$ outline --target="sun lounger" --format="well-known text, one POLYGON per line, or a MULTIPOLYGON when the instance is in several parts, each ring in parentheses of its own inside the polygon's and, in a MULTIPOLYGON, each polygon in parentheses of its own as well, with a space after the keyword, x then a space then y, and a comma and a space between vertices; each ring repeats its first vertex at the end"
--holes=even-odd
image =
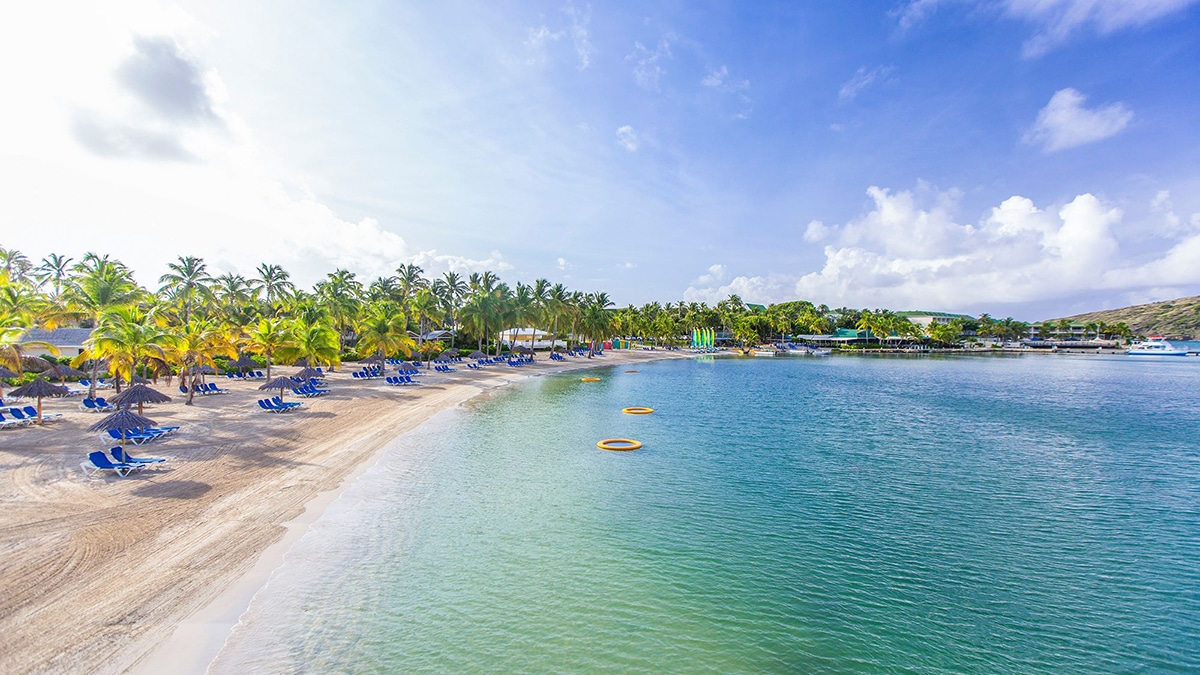
POLYGON ((134 457, 130 455, 120 446, 113 446, 109 451, 113 458, 119 463, 135 465, 140 464, 154 464, 166 462, 167 458, 155 457, 134 457))
POLYGON ((130 473, 141 470, 145 466, 138 464, 131 464, 120 462, 114 462, 102 451, 96 451, 88 454, 88 459, 81 464, 81 468, 88 477, 92 477, 103 471, 111 471, 122 477, 128 476, 130 473))
MULTIPOLYGON (((26 416, 36 419, 37 415, 36 409, 32 406, 24 406, 22 409, 26 416)), ((43 412, 42 417, 44 420, 62 417, 62 413, 49 413, 43 412)))
POLYGON ((11 428, 20 426, 24 426, 27 424, 25 421, 16 419, 7 419, 0 413, 0 428, 11 428))

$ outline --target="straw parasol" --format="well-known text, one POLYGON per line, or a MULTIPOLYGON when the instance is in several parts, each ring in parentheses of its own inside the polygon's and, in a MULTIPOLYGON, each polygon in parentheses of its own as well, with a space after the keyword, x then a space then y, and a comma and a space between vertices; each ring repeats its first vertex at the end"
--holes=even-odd
POLYGON ((480 351, 473 351, 469 356, 469 358, 474 359, 482 359, 487 358, 487 355, 480 351))
POLYGON ((318 378, 323 376, 323 374, 315 369, 306 367, 294 375, 293 377, 303 380, 308 380, 306 379, 316 377, 318 378))
POLYGON ((60 384, 64 383, 67 377, 76 378, 85 377, 87 374, 83 371, 74 368, 64 364, 56 364, 41 373, 44 377, 60 380, 60 384))
POLYGON ((282 401, 285 388, 292 388, 297 386, 297 384, 292 378, 285 376, 280 376, 274 378, 260 386, 260 390, 280 389, 280 397, 282 401))
POLYGON ((361 363, 381 363, 386 359, 377 353, 361 359, 360 360, 361 363))
POLYGON ((109 402, 118 406, 124 406, 137 403, 139 416, 143 413, 143 404, 148 403, 163 403, 172 401, 171 397, 140 383, 131 386, 119 394, 113 397, 109 402))
POLYGON ((253 368, 257 366, 257 364, 254 360, 251 355, 247 353, 243 353, 236 360, 229 363, 229 368, 235 368, 239 370, 243 370, 247 368, 253 368))
POLYGON ((521 354, 529 354, 531 355, 535 353, 532 349, 523 345, 517 345, 513 350, 513 352, 521 354))
POLYGON ((450 348, 441 353, 445 356, 452 357, 457 356, 461 351, 457 348, 450 348))
POLYGON ((307 358, 303 357, 297 360, 291 365, 302 367, 309 367, 310 364, 307 358))
POLYGON ((131 384, 150 384, 150 380, 146 378, 136 374, 134 374, 128 382, 123 378, 119 378, 121 382, 131 384))
POLYGON ((50 368, 52 364, 45 359, 37 356, 27 355, 21 355, 21 368, 27 370, 39 373, 50 368))
POLYGON ((192 374, 196 374, 215 375, 216 373, 215 369, 208 365, 198 365, 192 367, 189 372, 192 374))
POLYGON ((46 381, 40 374, 30 383, 12 390, 9 395, 15 398, 25 397, 32 398, 37 398, 37 423, 42 425, 42 398, 47 397, 64 396, 68 393, 67 389, 46 381))
MULTIPOLYGON (((19 374, 5 367, 0 366, 0 379, 8 379, 20 377, 19 374)), ((3 383, 0 383, 0 397, 3 393, 3 383)))
POLYGON ((125 432, 139 429, 143 429, 155 426, 155 421, 133 412, 127 408, 123 408, 105 417, 105 418, 87 429, 92 432, 116 430, 121 431, 121 445, 125 444, 125 432))

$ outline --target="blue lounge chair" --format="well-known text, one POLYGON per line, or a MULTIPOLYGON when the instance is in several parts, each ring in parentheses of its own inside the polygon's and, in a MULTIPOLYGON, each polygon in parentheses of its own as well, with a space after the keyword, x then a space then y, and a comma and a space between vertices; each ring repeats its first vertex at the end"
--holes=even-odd
POLYGON ((109 452, 116 461, 118 463, 128 464, 132 465, 143 464, 147 465, 165 462, 168 459, 159 457, 134 457, 130 455, 120 446, 115 446, 110 448, 109 452))
MULTIPOLYGON (((22 409, 26 416, 36 419, 37 415, 36 409, 32 406, 26 406, 22 409)), ((42 417, 45 419, 50 419, 60 417, 62 417, 62 413, 49 413, 43 412, 42 417)))
POLYGON ((25 426, 27 423, 21 420, 13 419, 12 420, 4 418, 3 414, 0 414, 0 428, 10 428, 20 426, 25 426))
POLYGON ((27 416, 20 408, 11 407, 6 410, 13 418, 25 424, 36 424, 37 421, 36 410, 32 416, 27 416))
POLYGON ((88 459, 80 465, 86 476, 90 477, 94 476, 102 471, 111 471, 122 477, 128 476, 132 472, 141 470, 144 466, 125 463, 115 463, 102 451, 96 451, 88 454, 88 459))
POLYGON ((284 412, 285 409, 274 407, 276 406, 272 405, 268 399, 262 399, 257 401, 259 407, 265 411, 275 413, 279 413, 284 412))

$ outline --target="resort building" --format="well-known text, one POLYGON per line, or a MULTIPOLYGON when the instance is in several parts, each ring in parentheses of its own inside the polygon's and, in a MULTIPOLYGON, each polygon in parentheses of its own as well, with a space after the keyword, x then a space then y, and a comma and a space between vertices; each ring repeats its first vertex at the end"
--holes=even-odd
MULTIPOLYGON (((49 330, 37 328, 28 330, 21 338, 20 342, 44 342, 55 346, 58 350, 57 356, 75 357, 84 351, 84 342, 91 336, 92 328, 80 328, 72 327, 49 330)), ((23 353, 32 356, 39 356, 54 355, 51 351, 43 347, 31 345, 22 349, 23 353)))
POLYGON ((557 345, 566 347, 566 342, 557 339, 552 345, 550 332, 531 328, 518 328, 514 327, 500 332, 498 336, 501 342, 505 343, 511 348, 517 345, 530 346, 530 339, 534 349, 547 349, 557 345))
POLYGON ((940 312, 916 311, 901 311, 894 314, 899 317, 908 319, 910 322, 919 326, 923 329, 928 329, 929 326, 935 324, 948 324, 956 320, 970 321, 974 321, 976 318, 969 315, 940 312))

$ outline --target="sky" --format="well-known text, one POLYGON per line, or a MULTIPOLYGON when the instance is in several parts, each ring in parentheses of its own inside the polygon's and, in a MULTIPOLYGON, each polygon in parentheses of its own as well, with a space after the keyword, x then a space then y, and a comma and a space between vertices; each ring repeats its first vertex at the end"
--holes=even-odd
POLYGON ((413 262, 431 274, 493 270, 510 283, 543 277, 582 291, 605 290, 619 305, 686 300, 713 303, 733 293, 754 304, 804 299, 829 305, 994 314, 1028 321, 1200 293, 1200 0, 948 0, 603 2, 494 0, 489 2, 134 1, 7 3, 0 16, 0 245, 38 259, 53 252, 79 258, 88 250, 121 258, 150 288, 178 255, 203 256, 212 272, 251 275, 260 263, 282 264, 303 287, 342 267, 366 282, 413 262))

